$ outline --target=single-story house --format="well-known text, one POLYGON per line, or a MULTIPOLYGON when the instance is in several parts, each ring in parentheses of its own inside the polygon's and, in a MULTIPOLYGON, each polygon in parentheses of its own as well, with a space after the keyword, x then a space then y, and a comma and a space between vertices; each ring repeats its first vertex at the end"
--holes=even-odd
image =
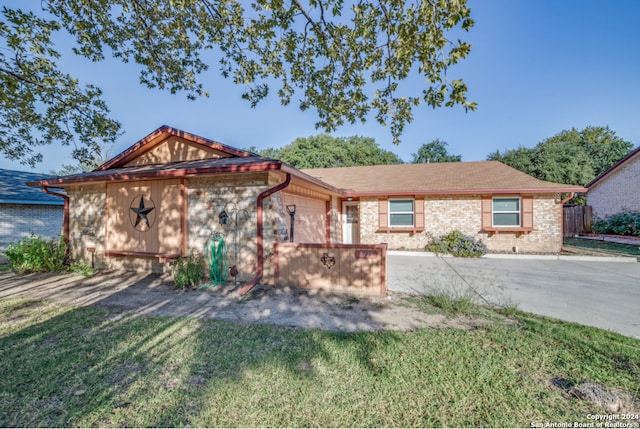
POLYGON ((615 214, 627 211, 640 211, 640 195, 638 191, 640 188, 640 147, 633 151, 586 186, 588 188, 587 197, 587 202, 592 208, 592 213, 594 217, 603 219, 615 214))
POLYGON ((263 157, 169 127, 164 125, 92 172, 37 181, 31 184, 43 188, 60 187, 66 190, 68 228, 66 232, 74 259, 89 259, 93 255, 98 265, 113 268, 160 271, 170 261, 191 251, 206 252, 212 236, 224 236, 228 264, 236 266, 241 281, 271 283, 274 278, 274 252, 276 243, 290 241, 293 221, 293 241, 331 245, 342 243, 388 243, 389 248, 421 249, 434 237, 457 229, 484 240, 491 251, 558 252, 562 244, 562 194, 586 191, 581 187, 543 182, 495 161, 298 170, 278 160, 263 157))
POLYGON ((49 179, 50 175, 4 169, 0 169, 0 250, 5 250, 10 243, 19 241, 23 238, 32 234, 48 238, 59 237, 62 232, 64 204, 62 197, 45 193, 38 189, 27 186, 26 182, 49 179))

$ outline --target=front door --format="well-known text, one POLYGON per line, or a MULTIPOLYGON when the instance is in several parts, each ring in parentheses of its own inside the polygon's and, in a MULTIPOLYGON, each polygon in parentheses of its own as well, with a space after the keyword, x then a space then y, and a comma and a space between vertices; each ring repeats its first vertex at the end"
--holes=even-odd
POLYGON ((360 240, 359 215, 359 203, 356 201, 344 201, 342 204, 342 224, 343 244, 359 244, 360 240))

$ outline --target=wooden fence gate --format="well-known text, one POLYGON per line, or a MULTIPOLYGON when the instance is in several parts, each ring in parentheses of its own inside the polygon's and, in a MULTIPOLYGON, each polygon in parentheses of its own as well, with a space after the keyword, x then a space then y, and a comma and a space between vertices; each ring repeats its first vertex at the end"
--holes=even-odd
POLYGON ((571 237, 575 235, 579 235, 591 231, 592 215, 592 206, 565 205, 563 208, 563 222, 564 237, 571 237))

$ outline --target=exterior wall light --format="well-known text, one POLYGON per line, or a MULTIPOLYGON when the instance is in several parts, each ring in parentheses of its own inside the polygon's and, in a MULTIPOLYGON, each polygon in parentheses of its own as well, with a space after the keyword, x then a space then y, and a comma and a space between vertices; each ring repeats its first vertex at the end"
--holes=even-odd
POLYGON ((290 216, 290 240, 288 241, 293 242, 294 240, 294 228, 295 218, 296 206, 297 205, 293 204, 291 205, 287 205, 286 208, 290 216))

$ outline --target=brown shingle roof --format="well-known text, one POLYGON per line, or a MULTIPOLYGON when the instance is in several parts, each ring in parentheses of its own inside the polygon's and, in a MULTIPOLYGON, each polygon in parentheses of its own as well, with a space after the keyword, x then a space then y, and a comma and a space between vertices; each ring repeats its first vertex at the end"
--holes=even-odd
POLYGON ((587 190, 579 186, 560 184, 542 181, 497 161, 483 161, 479 162, 468 162, 389 165, 316 169, 307 169, 302 171, 336 187, 349 190, 351 195, 382 195, 447 194, 504 193, 583 192, 587 190))

